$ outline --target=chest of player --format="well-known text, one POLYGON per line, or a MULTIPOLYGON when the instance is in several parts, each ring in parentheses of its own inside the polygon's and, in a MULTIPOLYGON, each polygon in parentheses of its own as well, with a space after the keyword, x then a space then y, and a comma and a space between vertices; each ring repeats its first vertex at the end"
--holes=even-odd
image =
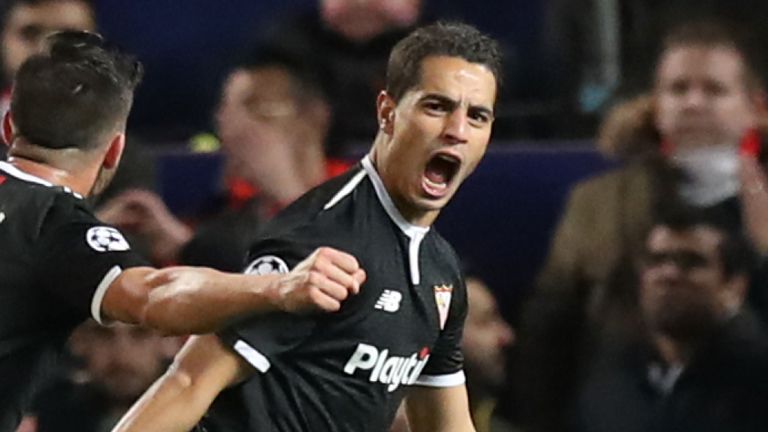
POLYGON ((408 251, 396 245, 389 249, 389 253, 368 254, 360 260, 368 276, 358 295, 347 300, 339 314, 324 327, 324 339, 343 342, 342 366, 347 374, 371 373, 370 380, 409 383, 407 376, 417 377, 440 337, 454 302, 454 290, 460 284, 458 271, 450 265, 450 261, 426 238, 418 252, 418 285, 414 283, 408 251), (402 377, 397 380, 385 379, 398 371, 402 377))

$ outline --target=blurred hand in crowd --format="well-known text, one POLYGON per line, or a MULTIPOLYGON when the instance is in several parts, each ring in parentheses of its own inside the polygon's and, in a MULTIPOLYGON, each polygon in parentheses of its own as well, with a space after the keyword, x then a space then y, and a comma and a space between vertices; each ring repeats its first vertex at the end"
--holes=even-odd
POLYGON ((167 264, 175 261, 179 251, 191 238, 193 233, 189 227, 173 215, 159 196, 151 191, 134 189, 126 191, 106 202, 97 212, 97 216, 100 220, 117 227, 126 233, 137 235, 148 242, 152 261, 156 263, 167 264))
POLYGON ((740 160, 740 178, 741 188, 740 192, 742 205, 742 216, 746 232, 758 252, 764 256, 768 251, 768 177, 764 168, 755 157, 748 156, 742 156, 740 160))

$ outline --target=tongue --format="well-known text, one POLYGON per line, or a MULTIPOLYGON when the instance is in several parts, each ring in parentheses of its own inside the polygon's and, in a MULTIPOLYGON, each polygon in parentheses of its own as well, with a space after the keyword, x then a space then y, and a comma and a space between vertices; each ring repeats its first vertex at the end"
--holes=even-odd
POLYGON ((432 182, 436 184, 443 184, 448 182, 449 173, 450 167, 450 163, 438 158, 434 158, 427 165, 425 171, 425 176, 432 182))

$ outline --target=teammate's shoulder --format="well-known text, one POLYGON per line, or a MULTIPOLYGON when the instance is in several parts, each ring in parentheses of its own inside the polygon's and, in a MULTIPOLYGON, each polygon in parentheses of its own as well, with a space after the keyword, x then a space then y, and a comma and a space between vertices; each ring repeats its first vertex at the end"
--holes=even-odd
POLYGON ((3 217, 14 224, 17 229, 21 229, 34 236, 42 234, 48 228, 70 221, 89 217, 95 219, 89 211, 85 202, 81 197, 62 187, 25 180, 16 177, 8 176, 3 182, 2 192, 0 197, 3 201, 3 217))

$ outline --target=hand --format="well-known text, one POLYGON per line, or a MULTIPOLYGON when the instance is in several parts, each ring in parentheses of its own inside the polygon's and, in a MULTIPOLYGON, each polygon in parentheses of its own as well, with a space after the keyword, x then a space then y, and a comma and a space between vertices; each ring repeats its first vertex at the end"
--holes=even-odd
POLYGON ((284 275, 274 285, 274 301, 278 309, 290 312, 304 312, 321 311, 332 312, 337 311, 341 308, 341 304, 348 296, 357 294, 366 278, 365 270, 361 269, 355 257, 346 253, 327 247, 321 247, 300 263, 290 272, 284 275))
POLYGON ((146 240, 150 246, 153 260, 159 263, 166 263, 175 261, 180 250, 192 237, 192 230, 172 214, 160 197, 151 191, 133 189, 126 191, 106 202, 97 212, 97 217, 101 220, 117 227, 126 232, 140 236, 146 240))
POLYGON ((740 162, 740 168, 741 192, 742 216, 745 232, 759 253, 764 254, 768 253, 768 178, 764 169, 754 157, 742 156, 740 162))

